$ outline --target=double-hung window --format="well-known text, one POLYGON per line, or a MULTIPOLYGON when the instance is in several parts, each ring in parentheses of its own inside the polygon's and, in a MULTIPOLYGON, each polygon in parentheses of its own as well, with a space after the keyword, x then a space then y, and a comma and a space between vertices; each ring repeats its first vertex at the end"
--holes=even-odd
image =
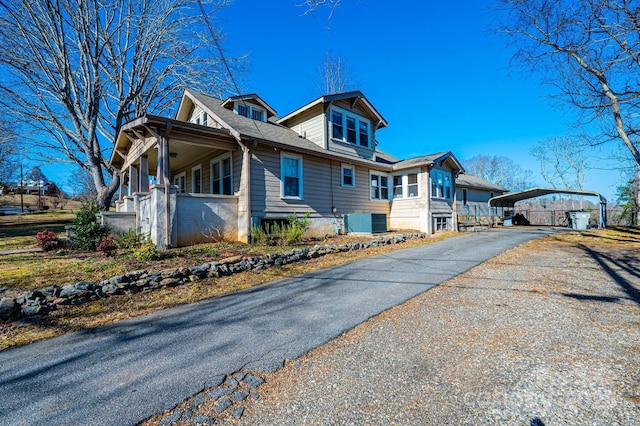
POLYGON ((361 146, 368 147, 369 145, 369 123, 365 121, 360 121, 359 123, 360 127, 359 132, 359 143, 361 146))
POLYGON ((281 153, 281 196, 284 198, 303 198, 303 166, 302 157, 297 155, 281 153))
POLYGON ((227 155, 220 158, 215 159, 211 161, 211 194, 232 195, 232 169, 231 156, 227 155))
POLYGON ((371 182, 371 186, 370 197, 373 200, 388 200, 389 196, 388 177, 384 175, 380 174, 374 174, 372 173, 370 178, 371 182))
POLYGON ((410 198, 414 198, 418 197, 419 193, 418 182, 418 173, 408 173, 406 174, 393 176, 393 199, 410 198))
POLYGON ((355 187, 355 171, 354 166, 348 165, 342 165, 341 170, 341 178, 342 186, 349 187, 355 187))
POLYGON ((409 173, 407 176, 407 197, 410 198, 417 197, 419 196, 418 189, 418 174, 416 173, 409 173))
POLYGON ((192 180, 192 186, 191 184, 192 193, 201 193, 202 191, 202 180, 201 165, 198 165, 194 167, 193 166, 191 174, 192 180))
POLYGON ((401 175, 399 176, 394 176, 393 179, 394 188, 393 189, 393 198, 403 198, 403 176, 401 175))
POLYGON ((182 172, 174 177, 174 183, 178 188, 177 192, 180 193, 185 193, 186 191, 186 172, 182 172))
POLYGON ((363 147, 370 147, 370 121, 366 119, 341 108, 332 107, 330 115, 331 123, 331 138, 334 140, 362 146, 363 147))
POLYGON ((348 116, 346 117, 347 133, 347 142, 355 144, 357 139, 356 134, 356 119, 353 117, 348 116))
POLYGON ((332 110, 331 116, 332 118, 332 139, 343 140, 343 114, 336 110, 332 110))

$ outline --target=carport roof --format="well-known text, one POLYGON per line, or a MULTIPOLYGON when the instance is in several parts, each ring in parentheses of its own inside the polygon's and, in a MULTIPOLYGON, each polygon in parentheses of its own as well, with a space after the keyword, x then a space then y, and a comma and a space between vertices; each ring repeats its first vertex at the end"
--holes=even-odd
POLYGON ((566 189, 548 188, 532 188, 525 190, 501 195, 491 198, 488 202, 489 206, 494 207, 513 207, 516 202, 547 195, 554 194, 566 194, 590 196, 600 197, 600 202, 606 204, 606 200, 603 196, 596 192, 588 191, 566 189))

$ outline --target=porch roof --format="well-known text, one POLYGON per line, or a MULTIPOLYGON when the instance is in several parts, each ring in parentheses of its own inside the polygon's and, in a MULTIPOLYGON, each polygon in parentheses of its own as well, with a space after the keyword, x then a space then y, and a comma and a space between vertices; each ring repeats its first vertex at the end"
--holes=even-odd
MULTIPOLYGON (((166 117, 145 114, 123 125, 118 135, 109 163, 120 170, 133 164, 143 155, 148 155, 150 164, 157 159, 156 146, 157 148, 157 136, 165 136, 171 141, 180 142, 179 148, 183 155, 179 155, 183 158, 188 158, 188 152, 200 148, 215 148, 230 150, 238 148, 236 141, 228 129, 221 129, 199 125, 166 117)), ((182 160, 175 159, 171 162, 177 163, 182 160)), ((177 151, 170 153, 177 155, 177 151)))

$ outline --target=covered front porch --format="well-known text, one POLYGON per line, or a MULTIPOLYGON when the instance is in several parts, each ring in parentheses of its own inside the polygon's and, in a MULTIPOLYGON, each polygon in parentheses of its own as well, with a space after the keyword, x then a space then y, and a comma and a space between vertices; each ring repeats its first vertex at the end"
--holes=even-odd
POLYGON ((102 221, 116 231, 135 229, 137 233, 147 235, 161 249, 215 240, 245 241, 249 234, 245 228, 242 207, 247 195, 242 184, 245 151, 240 149, 237 140, 229 131, 160 117, 145 115, 123 126, 118 137, 110 163, 120 170, 120 189, 115 212, 107 212, 102 215, 102 221), (227 158, 230 169, 232 159, 237 159, 237 167, 234 171, 236 184, 229 183, 222 192, 222 183, 213 176, 216 158, 227 158))

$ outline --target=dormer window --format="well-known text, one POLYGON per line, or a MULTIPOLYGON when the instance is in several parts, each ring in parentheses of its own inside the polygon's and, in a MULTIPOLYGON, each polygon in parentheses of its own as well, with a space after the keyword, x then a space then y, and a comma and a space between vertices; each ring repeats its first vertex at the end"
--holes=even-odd
POLYGON ((266 112, 265 110, 253 104, 248 103, 236 103, 235 110, 237 114, 254 120, 259 121, 265 122, 266 112))
POLYGON ((370 145, 369 140, 370 138, 369 133, 370 124, 369 120, 342 109, 336 107, 332 107, 330 116, 331 120, 331 138, 334 140, 362 146, 368 148, 370 145))

